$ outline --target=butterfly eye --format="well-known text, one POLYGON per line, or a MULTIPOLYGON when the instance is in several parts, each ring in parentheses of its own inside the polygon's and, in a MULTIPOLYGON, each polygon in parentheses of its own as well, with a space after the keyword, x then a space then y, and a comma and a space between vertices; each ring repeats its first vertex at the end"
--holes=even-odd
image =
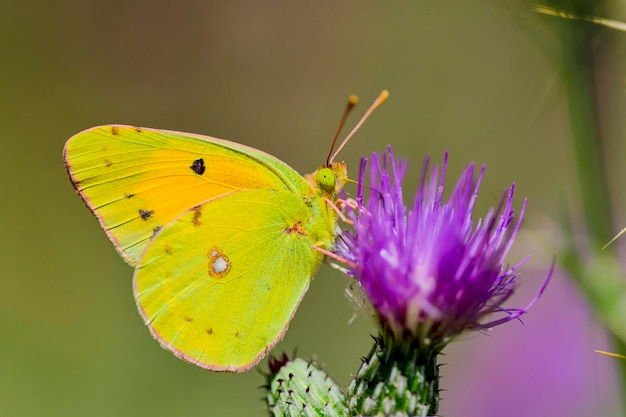
POLYGON ((318 170, 317 175, 317 181, 320 187, 325 191, 329 193, 335 192, 336 188, 336 180, 334 172, 328 167, 325 167, 318 170))

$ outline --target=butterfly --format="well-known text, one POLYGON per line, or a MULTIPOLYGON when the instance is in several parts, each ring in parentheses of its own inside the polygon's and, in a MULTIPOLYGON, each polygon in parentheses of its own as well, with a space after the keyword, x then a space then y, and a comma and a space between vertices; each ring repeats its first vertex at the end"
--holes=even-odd
MULTIPOLYGON (((244 372, 256 365, 282 338, 313 276, 325 256, 334 246, 338 213, 333 204, 348 177, 346 163, 332 161, 341 148, 369 115, 389 94, 384 90, 361 120, 326 164, 310 174, 302 176, 282 161, 262 151, 234 142, 196 134, 121 125, 98 126, 78 133, 67 141, 64 148, 64 161, 74 187, 95 216, 124 260, 134 267, 133 289, 139 312, 157 341, 180 358, 211 371, 244 372)), ((345 111, 339 131, 349 111, 345 111)))

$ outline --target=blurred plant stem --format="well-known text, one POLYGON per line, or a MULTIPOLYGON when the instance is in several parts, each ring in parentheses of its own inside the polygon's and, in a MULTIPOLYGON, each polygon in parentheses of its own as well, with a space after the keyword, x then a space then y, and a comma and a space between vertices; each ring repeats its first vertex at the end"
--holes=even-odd
MULTIPOLYGON (((598 117, 602 104, 595 80, 599 62, 611 62, 600 55, 606 50, 598 40, 600 32, 609 30, 591 21, 590 17, 603 16, 605 1, 589 0, 563 0, 550 2, 549 6, 564 12, 558 17, 546 17, 550 26, 556 30, 562 49, 562 77, 566 91, 578 185, 579 191, 578 196, 586 233, 583 237, 577 234, 569 218, 570 209, 562 210, 562 227, 564 235, 565 249, 559 256, 561 265, 565 268, 611 331, 617 353, 626 354, 626 283, 613 246, 602 249, 615 233, 613 228, 606 166, 604 158, 606 142, 603 137, 598 117)), ((621 363, 622 388, 626 380, 626 365, 621 363)), ((622 395, 622 405, 626 410, 626 395, 622 395)))

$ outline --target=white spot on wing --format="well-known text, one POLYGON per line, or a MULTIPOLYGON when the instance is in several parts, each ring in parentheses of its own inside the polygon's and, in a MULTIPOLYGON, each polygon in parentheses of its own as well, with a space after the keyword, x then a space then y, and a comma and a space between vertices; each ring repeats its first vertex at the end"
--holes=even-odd
POLYGON ((216 278, 221 278, 227 275, 231 268, 231 264, 229 259, 227 255, 225 255, 221 249, 216 246, 209 251, 207 255, 209 260, 207 269, 210 276, 216 278))
POLYGON ((214 272, 218 273, 218 274, 223 272, 227 269, 229 265, 227 260, 225 258, 221 256, 217 258, 216 257, 213 263, 213 268, 214 272))

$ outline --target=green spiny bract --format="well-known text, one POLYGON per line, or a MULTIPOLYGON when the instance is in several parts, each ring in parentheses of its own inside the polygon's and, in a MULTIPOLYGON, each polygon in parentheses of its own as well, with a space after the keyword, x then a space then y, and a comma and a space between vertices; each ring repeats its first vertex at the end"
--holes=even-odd
POLYGON ((438 408, 439 393, 438 388, 439 371, 436 362, 436 353, 430 352, 426 349, 418 349, 413 346, 399 346, 397 340, 375 338, 375 344, 367 358, 363 358, 363 363, 348 389, 348 404, 352 415, 381 416, 422 416, 435 415, 438 408))
POLYGON ((334 416, 339 417, 349 415, 345 402, 345 398, 340 388, 322 371, 317 368, 313 362, 308 362, 298 358, 289 360, 285 354, 281 359, 271 358, 270 363, 271 374, 268 376, 267 393, 266 397, 271 415, 277 417, 287 417, 304 416, 308 417, 327 416, 334 416))

